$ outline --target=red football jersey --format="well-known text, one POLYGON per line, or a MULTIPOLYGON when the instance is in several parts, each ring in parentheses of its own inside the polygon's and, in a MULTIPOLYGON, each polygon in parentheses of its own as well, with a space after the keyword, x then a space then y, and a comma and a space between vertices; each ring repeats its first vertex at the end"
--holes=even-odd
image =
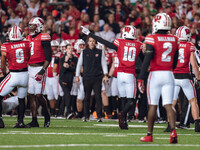
POLYGON ((75 51, 72 52, 73 56, 74 56, 78 58, 79 58, 80 54, 79 53, 75 53, 77 52, 75 51))
POLYGON ((53 77, 53 67, 55 58, 56 57, 52 56, 52 59, 47 69, 47 76, 51 78, 53 77))
POLYGON ((40 63, 45 61, 45 56, 44 49, 41 43, 41 41, 50 41, 51 39, 50 35, 49 34, 41 33, 39 34, 35 37, 34 38, 30 35, 28 35, 26 39, 30 42, 31 46, 31 56, 29 62, 29 64, 40 63))
POLYGON ((113 52, 112 55, 112 59, 114 62, 114 71, 113 76, 116 77, 117 77, 118 68, 119 64, 119 60, 117 56, 117 52, 113 52))
POLYGON ((109 66, 112 64, 112 52, 108 51, 104 51, 105 56, 108 67, 109 66))
POLYGON ((146 36, 145 41, 146 44, 149 44, 153 46, 155 50, 153 59, 151 60, 150 67, 150 71, 156 71, 163 70, 172 71, 174 57, 175 53, 178 49, 178 39, 176 36, 169 34, 153 34, 155 35, 150 35, 146 36))
POLYGON ((6 58, 8 59, 9 69, 12 70, 18 70, 23 69, 28 67, 28 63, 30 55, 30 43, 27 41, 21 41, 17 42, 13 42, 5 43, 1 45, 1 51, 5 52, 6 54, 6 58))
POLYGON ((174 71, 174 73, 190 73, 190 70, 189 65, 191 52, 195 52, 195 47, 193 43, 189 42, 181 41, 179 44, 179 53, 178 62, 176 67, 174 71))
POLYGON ((136 40, 131 40, 119 39, 115 39, 114 43, 112 43, 118 47, 117 53, 119 61, 119 63, 118 72, 122 72, 134 74, 135 76, 135 63, 138 56, 140 52, 143 48, 143 44, 140 41, 136 40))
MULTIPOLYGON (((60 58, 64 56, 64 54, 60 52, 57 52, 55 55, 55 57, 60 58)), ((60 70, 60 64, 58 64, 57 71, 57 76, 59 74, 60 70)))

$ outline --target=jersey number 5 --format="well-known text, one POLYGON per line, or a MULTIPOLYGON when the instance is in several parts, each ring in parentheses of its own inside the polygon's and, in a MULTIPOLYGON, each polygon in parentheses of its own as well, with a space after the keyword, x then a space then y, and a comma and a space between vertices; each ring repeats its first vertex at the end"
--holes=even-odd
POLYGON ((24 61, 24 53, 23 49, 16 49, 16 62, 19 63, 23 63, 24 61))
POLYGON ((135 61, 136 49, 135 47, 129 47, 125 46, 124 49, 124 54, 123 61, 128 61, 132 62, 135 61))
POLYGON ((163 45, 163 49, 165 49, 165 50, 162 54, 162 59, 161 57, 162 62, 170 62, 171 60, 171 56, 168 55, 171 53, 172 49, 172 44, 168 42, 165 42, 163 45))

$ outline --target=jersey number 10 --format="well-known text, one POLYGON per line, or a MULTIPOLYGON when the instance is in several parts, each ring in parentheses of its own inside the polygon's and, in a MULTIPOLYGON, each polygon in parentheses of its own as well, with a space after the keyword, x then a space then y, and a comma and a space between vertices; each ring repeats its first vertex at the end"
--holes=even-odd
POLYGON ((132 62, 135 61, 136 49, 135 47, 130 47, 124 46, 124 54, 123 61, 128 61, 132 62))

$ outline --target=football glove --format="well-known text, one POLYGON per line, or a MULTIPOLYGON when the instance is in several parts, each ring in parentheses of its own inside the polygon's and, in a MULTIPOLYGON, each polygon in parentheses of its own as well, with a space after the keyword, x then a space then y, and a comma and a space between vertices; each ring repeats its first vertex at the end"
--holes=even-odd
POLYGON ((86 28, 87 27, 81 26, 82 30, 83 33, 87 35, 89 35, 90 31, 86 28))
POLYGON ((145 88, 144 84, 144 80, 139 79, 137 80, 138 84, 138 88, 141 93, 144 93, 145 88))
POLYGON ((37 81, 41 81, 45 72, 45 69, 42 68, 35 76, 35 80, 37 81))

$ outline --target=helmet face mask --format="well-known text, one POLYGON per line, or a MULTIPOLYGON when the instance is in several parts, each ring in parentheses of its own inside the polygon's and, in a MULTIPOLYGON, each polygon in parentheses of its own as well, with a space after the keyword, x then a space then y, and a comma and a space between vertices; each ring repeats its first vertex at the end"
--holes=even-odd
POLYGON ((75 43, 74 45, 74 49, 77 50, 77 53, 81 53, 81 51, 85 49, 85 43, 82 39, 78 39, 75 43))
POLYGON ((179 41, 190 41, 191 37, 191 33, 190 29, 186 26, 182 26, 178 28, 176 32, 176 36, 178 37, 179 41))
POLYGON ((19 41, 23 39, 23 33, 20 27, 16 26, 14 26, 10 28, 8 32, 10 42, 11 41, 19 41))
POLYGON ((65 53, 66 47, 69 43, 70 45, 70 42, 66 40, 63 40, 59 46, 60 46, 60 49, 62 53, 65 53))
POLYGON ((51 46, 53 54, 55 54, 59 49, 59 42, 55 40, 52 40, 51 42, 51 46))
POLYGON ((153 19, 152 22, 152 33, 154 34, 159 30, 167 30, 167 31, 171 30, 171 20, 170 16, 165 13, 161 13, 157 14, 153 19))
POLYGON ((136 39, 137 35, 137 31, 135 27, 128 25, 130 26, 125 26, 122 30, 122 39, 136 39))

